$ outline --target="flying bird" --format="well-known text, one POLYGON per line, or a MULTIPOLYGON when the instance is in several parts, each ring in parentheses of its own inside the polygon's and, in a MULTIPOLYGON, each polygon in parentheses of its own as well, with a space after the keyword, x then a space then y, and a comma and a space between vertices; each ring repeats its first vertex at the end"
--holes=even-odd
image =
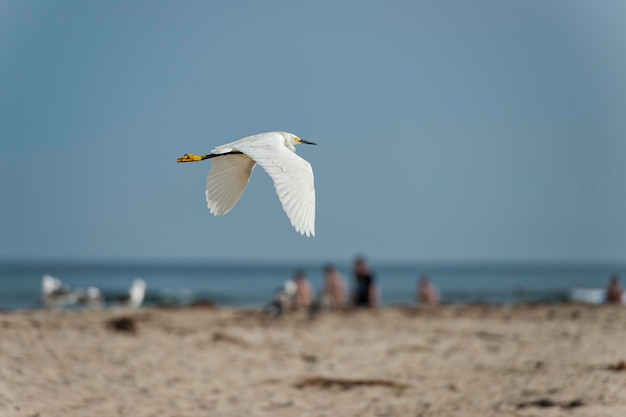
POLYGON ((301 139, 294 134, 283 132, 268 132, 247 137, 215 148, 207 155, 184 154, 177 162, 194 162, 214 158, 207 180, 206 195, 207 206, 213 215, 220 216, 227 214, 239 201, 249 181, 254 167, 258 164, 270 175, 283 208, 296 231, 307 236, 315 236, 315 195, 313 171, 310 164, 295 153, 295 145, 300 144, 316 145, 315 143, 301 139))

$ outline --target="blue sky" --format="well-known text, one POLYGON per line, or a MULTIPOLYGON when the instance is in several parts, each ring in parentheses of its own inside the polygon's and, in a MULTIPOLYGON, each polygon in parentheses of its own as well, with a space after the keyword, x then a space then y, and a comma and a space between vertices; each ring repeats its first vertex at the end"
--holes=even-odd
POLYGON ((379 260, 454 261, 539 260, 626 261, 626 2, 614 1, 287 2, 151 2, 0 1, 0 259, 151 259, 342 260, 361 252, 379 260), (212 147, 255 133, 282 129, 318 143, 317 147, 298 147, 298 153, 314 165, 317 195, 316 237, 307 239, 296 233, 283 212, 267 174, 257 169, 237 208, 222 218, 210 216, 204 201, 204 186, 210 163, 175 164, 182 153, 207 153, 212 147))

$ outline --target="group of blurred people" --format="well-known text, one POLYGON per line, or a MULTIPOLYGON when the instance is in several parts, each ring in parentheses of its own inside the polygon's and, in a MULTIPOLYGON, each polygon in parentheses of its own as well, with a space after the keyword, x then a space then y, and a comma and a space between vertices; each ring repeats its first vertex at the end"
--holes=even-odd
POLYGON ((304 271, 296 271, 293 281, 294 285, 290 285, 288 281, 285 285, 288 292, 291 286, 293 304, 286 309, 299 310, 307 309, 322 310, 342 309, 349 306, 360 307, 376 307, 379 302, 379 291, 372 271, 364 258, 359 257, 354 262, 354 288, 351 294, 348 294, 348 288, 342 273, 333 265, 325 265, 324 270, 324 285, 318 299, 304 271))
MULTIPOLYGON (((377 307, 380 300, 380 291, 374 275, 366 260, 362 257, 357 257, 354 262, 353 271, 353 285, 351 293, 348 293, 348 287, 342 273, 333 265, 325 265, 324 270, 324 285, 318 298, 304 271, 300 270, 295 273, 293 280, 286 281, 282 287, 276 292, 272 301, 266 306, 265 311, 270 315, 278 315, 286 311, 301 310, 317 311, 342 309, 350 307, 377 307)), ((419 281, 416 300, 418 304, 426 306, 438 305, 440 301, 439 292, 427 276, 422 276, 419 281)))
MULTIPOLYGON (((353 284, 351 293, 349 293, 346 281, 340 271, 334 265, 325 265, 324 270, 324 285, 318 298, 304 271, 300 270, 295 273, 293 280, 286 281, 283 286, 276 293, 272 301, 266 306, 265 311, 270 315, 278 315, 285 312, 299 310, 317 311, 342 309, 350 307, 376 307, 379 303, 380 295, 379 288, 373 273, 365 259, 361 257, 357 257, 354 262, 353 271, 353 284)), ((416 294, 416 304, 423 307, 436 306, 441 302, 440 293, 428 275, 423 275, 419 278, 416 294)), ((613 276, 603 297, 605 303, 614 304, 622 304, 626 302, 624 290, 620 284, 618 276, 613 276)))

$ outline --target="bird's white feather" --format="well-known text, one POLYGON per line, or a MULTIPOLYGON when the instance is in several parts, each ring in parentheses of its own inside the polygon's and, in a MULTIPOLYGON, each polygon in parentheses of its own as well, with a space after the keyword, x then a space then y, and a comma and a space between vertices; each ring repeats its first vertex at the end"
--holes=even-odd
MULTIPOLYGON (((297 155, 285 145, 285 138, 281 132, 272 132, 253 136, 215 149, 227 149, 241 151, 263 167, 273 180, 275 188, 283 208, 295 229, 302 234, 308 236, 315 235, 315 195, 313 170, 308 162, 297 155)), ((218 160, 224 158, 219 156, 218 160)))
POLYGON ((236 205, 244 191, 248 183, 255 164, 251 158, 243 154, 234 154, 217 157, 213 159, 211 169, 207 178, 206 195, 207 205, 211 213, 217 216, 221 216, 227 213, 236 205))
POLYGON ((214 154, 221 154, 231 152, 237 150, 241 151, 237 146, 243 145, 247 143, 259 141, 274 140, 278 141, 279 140, 284 141, 284 137, 282 136, 282 132, 267 132, 246 137, 226 144, 215 147, 211 152, 214 154))

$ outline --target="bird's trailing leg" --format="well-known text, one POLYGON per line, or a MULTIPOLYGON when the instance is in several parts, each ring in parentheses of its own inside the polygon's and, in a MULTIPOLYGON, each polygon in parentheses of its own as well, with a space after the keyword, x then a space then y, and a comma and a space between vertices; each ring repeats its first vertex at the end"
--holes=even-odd
POLYGON ((184 154, 183 156, 177 159, 178 164, 179 163, 186 162, 194 162, 203 160, 204 158, 201 156, 193 154, 184 154))
POLYGON ((176 159, 178 163, 191 162, 195 162, 216 157, 225 155, 238 154, 242 154, 242 152, 237 151, 233 151, 231 152, 230 152, 219 154, 197 155, 193 154, 185 154, 180 158, 176 159))

